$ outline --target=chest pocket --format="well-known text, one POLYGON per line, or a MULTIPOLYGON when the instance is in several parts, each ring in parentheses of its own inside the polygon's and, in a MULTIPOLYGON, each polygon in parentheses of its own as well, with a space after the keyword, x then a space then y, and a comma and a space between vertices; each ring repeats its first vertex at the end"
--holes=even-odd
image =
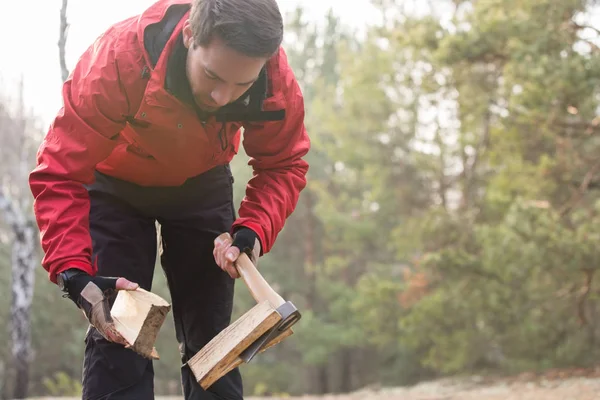
POLYGON ((144 146, 139 143, 137 139, 139 130, 150 127, 150 125, 148 122, 139 120, 132 117, 126 117, 127 124, 121 133, 122 140, 126 145, 126 151, 134 154, 141 157, 151 159, 155 159, 155 157, 144 149, 144 146))
POLYGON ((216 144, 213 155, 213 159, 216 161, 226 161, 237 153, 239 148, 240 134, 241 123, 221 122, 216 135, 216 144))

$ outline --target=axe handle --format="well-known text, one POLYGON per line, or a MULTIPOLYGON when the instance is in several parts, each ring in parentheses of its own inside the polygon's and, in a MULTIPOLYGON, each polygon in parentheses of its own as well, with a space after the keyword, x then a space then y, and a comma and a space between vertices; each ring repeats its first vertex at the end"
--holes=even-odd
POLYGON ((273 289, 263 277, 254 265, 246 253, 242 252, 235 263, 238 271, 241 277, 244 281, 250 291, 251 294, 258 304, 266 300, 275 308, 276 308, 285 303, 284 299, 273 289))

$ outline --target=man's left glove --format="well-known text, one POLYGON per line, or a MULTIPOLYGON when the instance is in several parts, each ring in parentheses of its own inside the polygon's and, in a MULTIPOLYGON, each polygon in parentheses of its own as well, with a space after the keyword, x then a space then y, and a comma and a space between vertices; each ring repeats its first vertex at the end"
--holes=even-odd
MULTIPOLYGON (((96 276, 94 277, 83 271, 75 269, 70 269, 62 272, 58 276, 58 283, 61 288, 72 301, 80 308, 91 325, 95 327, 104 338, 112 342, 128 345, 122 336, 116 331, 110 311, 111 307, 109 303, 109 298, 117 289, 117 281, 123 278, 104 277, 96 276)), ((124 280, 124 289, 135 290, 139 285, 124 280)))
POLYGON ((233 263, 237 260, 240 253, 243 252, 247 254, 256 267, 261 253, 261 245, 257 235, 253 230, 243 227, 235 231, 233 239, 228 232, 219 235, 214 241, 215 247, 213 253, 216 262, 219 267, 226 272, 233 278, 239 278, 239 274, 233 263))

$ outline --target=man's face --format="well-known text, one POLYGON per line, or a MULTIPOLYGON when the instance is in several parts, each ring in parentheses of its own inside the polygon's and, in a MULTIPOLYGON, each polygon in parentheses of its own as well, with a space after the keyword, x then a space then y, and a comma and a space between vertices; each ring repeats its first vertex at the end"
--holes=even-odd
POLYGON ((220 38, 216 37, 205 47, 194 45, 191 28, 188 21, 184 27, 183 34, 184 43, 188 50, 186 66, 187 76, 198 107, 207 112, 215 112, 220 108, 236 100, 247 91, 256 80, 267 59, 250 57, 241 54, 226 46, 220 38))

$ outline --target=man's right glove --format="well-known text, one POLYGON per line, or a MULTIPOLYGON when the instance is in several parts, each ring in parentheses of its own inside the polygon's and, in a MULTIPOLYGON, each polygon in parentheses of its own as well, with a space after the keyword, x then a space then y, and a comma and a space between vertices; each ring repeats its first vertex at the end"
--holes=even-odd
MULTIPOLYGON (((117 290, 117 280, 123 278, 103 277, 98 276, 94 277, 83 271, 78 269, 69 269, 58 274, 57 279, 58 284, 65 294, 80 308, 91 325, 95 327, 104 338, 112 342, 128 345, 127 343, 114 327, 114 322, 110 313, 109 297, 117 290)), ((126 281, 127 286, 126 289, 134 290, 139 285, 126 281)))
POLYGON ((245 252, 249 257, 255 266, 259 266, 258 265, 259 258, 261 254, 261 245, 257 234, 252 230, 248 228, 243 227, 234 232, 232 246, 237 247, 241 252, 245 252))

